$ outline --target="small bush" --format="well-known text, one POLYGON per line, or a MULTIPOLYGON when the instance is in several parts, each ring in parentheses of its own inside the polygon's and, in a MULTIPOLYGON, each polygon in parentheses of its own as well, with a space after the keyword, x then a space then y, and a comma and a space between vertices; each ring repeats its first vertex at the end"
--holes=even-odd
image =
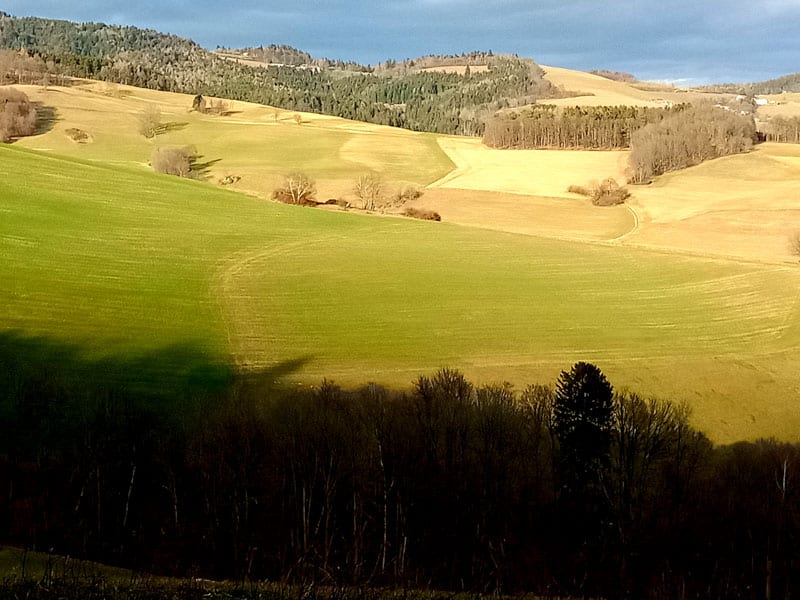
POLYGON ((576 185, 570 185, 567 192, 578 194, 590 198, 593 204, 597 206, 611 206, 621 204, 631 196, 627 188, 622 187, 612 178, 608 178, 601 183, 593 182, 587 187, 576 185))
POLYGON ((156 149, 153 153, 151 159, 151 164, 154 170, 158 173, 173 175, 188 178, 194 178, 195 174, 192 168, 196 153, 193 149, 186 147, 166 147, 156 149))
POLYGON ((406 201, 412 201, 418 199, 423 196, 424 190, 415 186, 407 186, 399 192, 400 198, 406 201))
POLYGON ((595 188, 591 196, 593 204, 597 206, 611 206, 624 203, 626 199, 630 197, 630 194, 626 188, 622 187, 612 178, 608 178, 595 188))
POLYGON ((7 142, 14 138, 34 134, 36 127, 36 112, 35 108, 24 93, 13 88, 0 89, 0 141, 7 142))
POLYGON ((206 113, 206 100, 202 95, 198 94, 193 98, 192 109, 193 110, 200 113, 206 113))
POLYGON ((201 112, 212 115, 221 116, 228 116, 230 113, 230 103, 226 100, 216 99, 210 98, 207 103, 203 99, 203 109, 201 112))
POLYGON ((411 218, 441 222, 441 216, 436 212, 431 210, 412 207, 408 207, 403 211, 403 215, 411 218))
POLYGON ((408 202, 418 199, 424 195, 424 189, 414 186, 406 186, 398 189, 394 194, 390 196, 390 205, 401 206, 408 202))
POLYGON ((77 143, 82 144, 88 143, 91 139, 90 135, 84 130, 76 128, 69 128, 65 130, 65 134, 73 141, 77 143))

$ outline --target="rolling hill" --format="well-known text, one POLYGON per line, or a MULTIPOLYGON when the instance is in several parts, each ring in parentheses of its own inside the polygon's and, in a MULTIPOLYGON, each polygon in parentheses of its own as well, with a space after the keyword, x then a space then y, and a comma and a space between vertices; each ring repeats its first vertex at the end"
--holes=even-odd
POLYGON ((5 147, 0 150, 9 174, 0 184, 3 330, 77 345, 88 357, 135 355, 176 346, 192 347, 221 361, 234 361, 242 368, 268 368, 287 363, 298 365, 288 380, 314 385, 326 376, 348 386, 371 380, 403 387, 418 374, 445 364, 460 367, 479 381, 551 381, 560 369, 578 359, 596 360, 617 384, 692 402, 695 422, 720 441, 771 434, 794 439, 798 424, 792 403, 797 391, 791 366, 799 334, 796 291, 800 274, 793 266, 754 264, 592 244, 584 244, 470 228, 296 208, 258 200, 199 183, 148 173, 142 168, 5 147))

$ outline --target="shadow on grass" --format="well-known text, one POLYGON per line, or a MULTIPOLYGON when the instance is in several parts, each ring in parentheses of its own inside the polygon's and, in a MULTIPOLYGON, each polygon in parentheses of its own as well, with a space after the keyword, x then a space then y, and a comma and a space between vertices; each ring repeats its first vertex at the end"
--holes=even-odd
POLYGON ((167 122, 159 125, 156 132, 157 135, 163 134, 175 131, 181 131, 186 128, 190 124, 187 122, 167 122))
POLYGON ((204 416, 225 400, 234 387, 243 383, 264 392, 283 390, 283 380, 306 364, 308 357, 279 362, 275 366, 244 375, 239 374, 228 359, 211 354, 195 343, 174 344, 148 352, 112 355, 97 359, 89 357, 79 345, 43 337, 36 337, 13 331, 0 333, 0 422, 29 423, 31 432, 16 432, 24 438, 40 438, 23 440, 25 444, 42 444, 50 429, 58 429, 63 422, 77 419, 110 401, 132 406, 158 417, 159 421, 175 427, 190 427, 201 422, 204 416))
POLYGON ((47 106, 40 102, 35 102, 34 104, 36 111, 36 119, 34 135, 41 135, 47 133, 52 130, 57 120, 57 111, 55 107, 47 106))
POLYGON ((223 160, 220 158, 204 161, 202 155, 196 155, 191 158, 190 163, 192 172, 197 179, 205 180, 209 178, 209 168, 223 160))

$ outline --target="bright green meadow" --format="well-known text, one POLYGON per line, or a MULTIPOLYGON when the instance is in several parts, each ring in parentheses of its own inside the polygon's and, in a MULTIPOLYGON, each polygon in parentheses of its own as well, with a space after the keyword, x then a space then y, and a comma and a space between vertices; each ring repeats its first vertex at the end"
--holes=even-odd
POLYGON ((131 167, 118 167, 3 146, 0 155, 4 176, 0 181, 0 333, 72 346, 89 360, 161 353, 164 368, 170 367, 168 348, 193 348, 199 355, 246 369, 275 369, 284 364, 284 382, 312 386, 325 378, 350 387, 372 381, 406 388, 415 377, 445 365, 461 369, 476 382, 550 383, 576 360, 596 361, 615 385, 690 403, 694 422, 719 442, 770 435, 797 440, 800 424, 794 354, 800 338, 797 298, 800 271, 789 265, 748 264, 605 245, 566 242, 392 217, 379 217, 286 206, 131 167))

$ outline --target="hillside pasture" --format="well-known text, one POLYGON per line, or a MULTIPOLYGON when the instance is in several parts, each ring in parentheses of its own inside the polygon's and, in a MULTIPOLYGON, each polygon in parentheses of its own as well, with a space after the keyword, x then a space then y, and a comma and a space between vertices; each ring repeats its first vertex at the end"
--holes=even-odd
POLYGON ((718 101, 731 95, 700 92, 657 85, 652 86, 616 81, 590 73, 557 67, 542 66, 545 72, 545 78, 558 88, 577 95, 571 97, 542 100, 542 104, 553 104, 559 106, 612 106, 616 105, 652 107, 662 107, 672 103, 695 102, 703 100, 718 101))
POLYGON ((415 206, 432 210, 440 214, 445 221, 462 225, 516 233, 562 239, 589 240, 613 240, 630 232, 635 226, 634 216, 626 206, 618 206, 599 209, 583 197, 546 197, 497 192, 439 187, 427 189, 423 197, 415 202, 415 206))
POLYGON ((193 96, 155 91, 104 83, 88 82, 71 87, 20 86, 32 99, 55 109, 55 123, 48 133, 22 141, 21 146, 55 152, 80 158, 126 165, 146 166, 153 149, 160 146, 195 146, 201 156, 200 162, 207 163, 207 176, 213 183, 229 175, 241 177, 231 188, 268 198, 287 172, 301 170, 317 180, 319 194, 322 199, 348 194, 359 175, 369 171, 380 173, 386 180, 404 184, 426 185, 447 173, 453 166, 437 145, 435 136, 308 113, 298 113, 245 102, 225 101, 228 117, 191 112, 193 96), (162 132, 150 141, 138 132, 139 117, 146 108, 156 106, 161 114, 162 132), (76 144, 67 131, 75 129, 86 131, 92 143, 76 144))
POLYGON ((584 185, 593 180, 599 181, 611 176, 624 182, 628 153, 624 151, 540 150, 506 150, 487 148, 478 138, 441 137, 437 141, 456 166, 454 170, 430 186, 452 189, 478 190, 551 197, 568 196, 567 189, 571 184, 584 185))
POLYGON ((788 93, 760 96, 768 101, 767 105, 758 107, 757 112, 759 119, 768 119, 775 116, 780 116, 785 118, 800 117, 800 93, 788 93))
MULTIPOLYGON (((69 159, 3 146, 0 155, 8 174, 0 183, 0 297, 3 307, 0 330, 74 345, 89 357, 132 356, 181 346, 256 371, 292 365, 284 380, 309 385, 327 378, 348 386, 371 381, 405 388, 416 376, 442 366, 459 367, 478 382, 550 382, 575 360, 595 360, 616 384, 692 403, 695 423, 721 441, 770 435, 797 440, 800 420, 794 404, 798 391, 792 360, 800 337, 797 297, 800 273, 794 266, 749 264, 615 246, 573 243, 437 223, 329 212, 259 201, 196 182, 153 174, 138 168, 69 159)), ((171 367, 167 351, 160 367, 171 367)))
POLYGON ((631 204, 641 218, 638 230, 626 238, 626 242, 689 252, 717 254, 762 261, 797 261, 788 248, 789 235, 800 230, 800 145, 766 143, 758 146, 750 153, 717 159, 691 168, 661 176, 650 185, 630 187, 635 197, 631 204))

